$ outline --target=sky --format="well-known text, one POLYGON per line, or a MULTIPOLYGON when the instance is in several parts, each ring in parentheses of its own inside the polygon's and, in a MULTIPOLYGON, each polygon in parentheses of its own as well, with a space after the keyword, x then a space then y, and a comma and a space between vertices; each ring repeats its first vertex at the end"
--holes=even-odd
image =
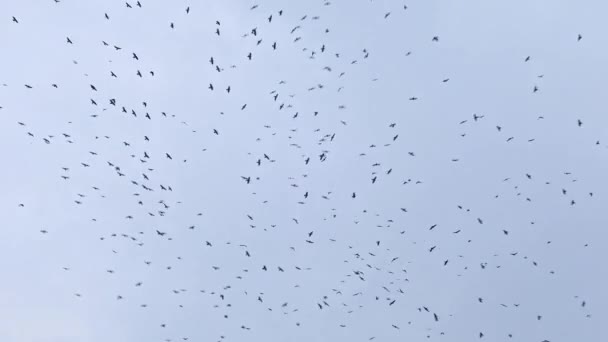
POLYGON ((0 143, 2 154, 0 210, 0 340, 9 342, 194 341, 602 341, 608 338, 600 325, 608 320, 608 276, 601 264, 608 257, 606 225, 608 119, 604 116, 603 81, 608 75, 605 13, 608 3, 600 1, 388 1, 371 0, 293 1, 265 0, 184 1, 135 0, 8 0, 0 2, 0 143))

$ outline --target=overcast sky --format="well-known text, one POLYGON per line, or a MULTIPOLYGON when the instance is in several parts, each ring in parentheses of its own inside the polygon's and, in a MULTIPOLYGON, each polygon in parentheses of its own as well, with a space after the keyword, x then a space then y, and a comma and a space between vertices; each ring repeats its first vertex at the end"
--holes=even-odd
POLYGON ((605 17, 608 3, 601 1, 391 1, 370 0, 294 1, 264 0, 181 1, 135 0, 108 0, 8 0, 0 2, 0 146, 2 153, 0 212, 0 340, 8 342, 245 341, 552 341, 605 341, 608 337, 600 325, 608 320, 606 226, 608 120, 604 102, 608 37, 605 17))

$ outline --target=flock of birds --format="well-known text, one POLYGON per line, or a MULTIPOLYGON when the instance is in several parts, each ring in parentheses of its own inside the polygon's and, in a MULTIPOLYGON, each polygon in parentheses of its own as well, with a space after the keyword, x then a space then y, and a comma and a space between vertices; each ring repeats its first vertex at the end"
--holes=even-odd
MULTIPOLYGON (((269 329, 292 339, 323 340, 333 338, 367 341, 428 340, 559 341, 554 337, 531 338, 521 321, 504 316, 526 310, 525 324, 540 324, 554 313, 519 296, 495 292, 491 284, 507 272, 519 282, 557 282, 561 266, 541 251, 569 243, 543 230, 547 224, 518 205, 535 205, 535 195, 557 199, 542 215, 594 205, 604 190, 587 184, 572 170, 498 172, 492 165, 466 164, 475 156, 457 148, 461 141, 476 140, 477 149, 488 139, 502 146, 525 149, 539 141, 528 129, 522 134, 514 122, 504 123, 487 111, 480 113, 475 107, 458 118, 435 116, 441 132, 451 132, 435 145, 450 152, 448 157, 424 145, 437 137, 431 124, 414 119, 417 104, 430 100, 431 94, 378 93, 392 86, 382 84, 395 57, 403 63, 441 45, 445 39, 435 33, 423 38, 424 49, 403 49, 372 77, 367 77, 369 59, 382 64, 387 51, 341 48, 345 41, 357 46, 357 37, 335 28, 340 22, 326 18, 324 12, 350 3, 329 0, 293 5, 310 8, 310 13, 289 9, 293 4, 235 4, 244 17, 207 19, 215 13, 202 3, 190 2, 176 10, 177 3, 166 3, 168 18, 159 31, 184 51, 167 48, 152 56, 144 45, 156 45, 155 36, 135 47, 120 41, 120 30, 99 41, 87 38, 78 29, 54 42, 72 73, 52 80, 34 79, 1 84, 2 98, 23 92, 33 101, 66 88, 76 115, 52 114, 62 128, 47 129, 35 113, 24 119, 16 105, 0 101, 0 116, 11 119, 22 138, 15 145, 29 145, 61 164, 49 182, 70 193, 70 201, 50 203, 78 213, 80 229, 47 222, 36 230, 50 243, 85 244, 97 252, 88 271, 75 259, 56 266, 65 278, 65 296, 94 312, 93 296, 112 303, 109 310, 147 313, 128 315, 150 337, 159 341, 254 340, 256 330, 269 329), (479 295, 467 298, 451 288, 464 278, 488 284, 479 295), (90 272, 114 282, 112 286, 77 285, 90 272), (202 34, 212 43, 195 57, 187 56, 202 34), (447 298, 482 306, 459 311, 447 298), (480 172, 488 179, 482 184, 473 184, 468 172, 480 172), (483 312, 484 325, 467 319, 470 311, 483 312), (183 59, 183 65, 168 65, 162 52, 183 59), (350 107, 365 101, 389 102, 358 110, 350 107), (451 190, 459 176, 465 177, 462 194, 451 190), (446 291, 426 293, 427 282, 446 291), (498 211, 489 206, 506 200, 498 211), (400 112, 389 117, 377 111, 400 112), (503 215, 520 219, 516 225, 503 215), (154 86, 158 93, 145 97, 154 86), (95 54, 85 53, 95 44, 95 54), (435 209, 433 203, 447 203, 435 209)), ((148 8, 161 6, 151 0, 108 1, 107 10, 93 13, 90 24, 135 29, 148 8)), ((379 32, 391 22, 407 21, 416 14, 416 4, 394 4, 390 11, 380 11, 371 0, 372 29, 379 32)), ((594 320, 583 293, 556 298, 572 316, 594 320)), ((447 93, 459 87, 457 73, 446 72, 431 83, 438 92, 447 93)), ((17 30, 41 30, 25 12, 3 16, 17 30)), ((522 86, 525 96, 541 96, 545 75, 538 73, 531 84, 522 86)), ((565 119, 567 131, 584 130, 587 123, 577 116, 565 119)), ((70 0, 53 0, 58 11, 77 11, 70 0)), ((574 32, 569 43, 573 50, 585 42, 584 35, 574 32)), ((543 125, 549 114, 539 113, 525 123, 543 125)), ((523 56, 513 64, 526 67, 534 62, 534 56, 523 56)), ((32 204, 23 199, 13 204, 17 210, 28 210, 32 204)), ((592 137, 587 148, 604 148, 599 138, 592 137)), ((575 248, 591 250, 592 241, 586 241, 575 248)), ((548 333, 540 327, 532 336, 548 333)))

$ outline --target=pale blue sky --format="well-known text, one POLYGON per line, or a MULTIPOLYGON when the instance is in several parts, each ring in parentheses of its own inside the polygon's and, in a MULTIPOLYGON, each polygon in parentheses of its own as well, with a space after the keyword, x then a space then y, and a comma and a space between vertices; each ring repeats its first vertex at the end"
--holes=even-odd
POLYGON ((608 4, 600 1, 379 1, 359 0, 307 1, 159 1, 125 1, 11 0, 0 2, 0 143, 2 147, 0 233, 0 340, 9 342, 134 341, 309 341, 440 341, 604 341, 608 280, 601 261, 606 260, 607 128, 603 102, 608 55, 605 17, 608 4))

